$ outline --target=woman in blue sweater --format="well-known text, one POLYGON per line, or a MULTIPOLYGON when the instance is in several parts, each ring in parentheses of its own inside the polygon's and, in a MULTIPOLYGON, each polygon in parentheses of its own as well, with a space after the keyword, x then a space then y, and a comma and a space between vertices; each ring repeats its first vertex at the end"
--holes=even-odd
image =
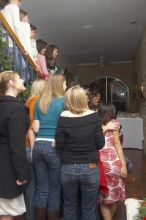
POLYGON ((46 217, 46 208, 48 212, 48 220, 58 220, 59 216, 61 188, 60 179, 60 152, 55 146, 55 138, 54 140, 57 124, 57 122, 60 115, 64 108, 64 92, 66 88, 66 81, 62 75, 56 75, 50 77, 46 84, 43 94, 40 98, 40 100, 36 103, 35 107, 33 128, 35 133, 37 133, 37 137, 35 143, 33 153, 33 157, 34 165, 36 176, 36 195, 35 199, 36 215, 36 220, 44 220, 46 217))

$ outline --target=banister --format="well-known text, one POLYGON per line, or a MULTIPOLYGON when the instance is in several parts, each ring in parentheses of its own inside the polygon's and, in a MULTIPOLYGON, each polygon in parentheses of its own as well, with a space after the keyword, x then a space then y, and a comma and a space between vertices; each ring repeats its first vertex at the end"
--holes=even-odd
MULTIPOLYGON (((0 12, 0 20, 4 26, 6 30, 7 30, 9 34, 20 50, 24 55, 25 53, 26 52, 24 47, 17 36, 12 29, 5 18, 1 11, 0 12)), ((25 57, 34 70, 37 74, 39 76, 41 76, 41 74, 38 70, 36 65, 32 59, 29 55, 28 53, 26 56, 25 54, 25 57)))

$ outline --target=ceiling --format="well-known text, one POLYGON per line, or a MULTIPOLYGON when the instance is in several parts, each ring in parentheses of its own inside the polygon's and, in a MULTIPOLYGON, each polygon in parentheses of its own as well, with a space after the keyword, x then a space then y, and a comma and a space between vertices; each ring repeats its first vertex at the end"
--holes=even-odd
POLYGON ((146 0, 23 0, 22 8, 28 12, 31 23, 37 26, 39 35, 38 37, 42 38, 48 42, 57 44, 60 50, 60 53, 68 57, 73 62, 77 64, 105 62, 124 62, 133 60, 135 56, 139 41, 146 25, 146 0))

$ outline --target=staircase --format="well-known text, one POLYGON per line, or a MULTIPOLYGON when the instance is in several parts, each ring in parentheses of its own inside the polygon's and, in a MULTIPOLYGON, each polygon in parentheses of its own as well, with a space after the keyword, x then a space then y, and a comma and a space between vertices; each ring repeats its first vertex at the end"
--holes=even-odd
POLYGON ((9 57, 8 42, 10 37, 13 43, 13 47, 12 56, 11 58, 12 62, 13 70, 18 72, 21 77, 22 77, 22 71, 23 71, 22 67, 23 63, 21 62, 25 62, 26 68, 26 72, 30 73, 27 75, 25 81, 26 85, 27 85, 35 79, 39 77, 41 77, 41 73, 38 70, 36 65, 30 56, 26 53, 25 49, 20 41, 12 29, 3 15, 1 11, 0 13, 1 31, 1 35, 6 42, 6 52, 9 57), (19 69, 18 66, 18 62, 19 64, 19 69))

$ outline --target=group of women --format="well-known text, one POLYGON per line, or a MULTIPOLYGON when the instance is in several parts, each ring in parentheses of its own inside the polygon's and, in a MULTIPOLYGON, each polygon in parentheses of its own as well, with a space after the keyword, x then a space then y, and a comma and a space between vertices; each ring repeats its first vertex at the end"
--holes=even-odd
MULTIPOLYGON (((104 220, 112 220, 115 212, 117 201, 123 201, 125 197, 125 189, 123 180, 127 174, 126 166, 122 150, 119 139, 119 125, 115 118, 115 108, 111 105, 102 105, 99 109, 99 113, 88 108, 88 99, 85 90, 78 85, 66 89, 66 82, 63 75, 54 75, 44 82, 44 86, 34 106, 34 115, 31 129, 36 137, 32 151, 32 158, 36 180, 35 199, 34 203, 35 211, 35 220, 58 220, 60 216, 61 196, 63 194, 64 220, 77 220, 79 211, 83 220, 93 220, 97 219, 96 207, 99 201, 104 220), (107 183, 107 193, 103 194, 99 192, 99 186, 100 174, 98 164, 99 157, 103 164, 103 168, 107 183), (78 199, 81 204, 80 210, 78 210, 78 199)), ((0 172, 1 176, 0 181, 0 220, 12 220, 14 216, 22 215, 26 211, 23 193, 29 185, 30 177, 30 167, 25 152, 25 138, 29 125, 28 115, 24 106, 17 99, 17 95, 25 90, 23 81, 16 72, 7 71, 0 74, 0 172)))

